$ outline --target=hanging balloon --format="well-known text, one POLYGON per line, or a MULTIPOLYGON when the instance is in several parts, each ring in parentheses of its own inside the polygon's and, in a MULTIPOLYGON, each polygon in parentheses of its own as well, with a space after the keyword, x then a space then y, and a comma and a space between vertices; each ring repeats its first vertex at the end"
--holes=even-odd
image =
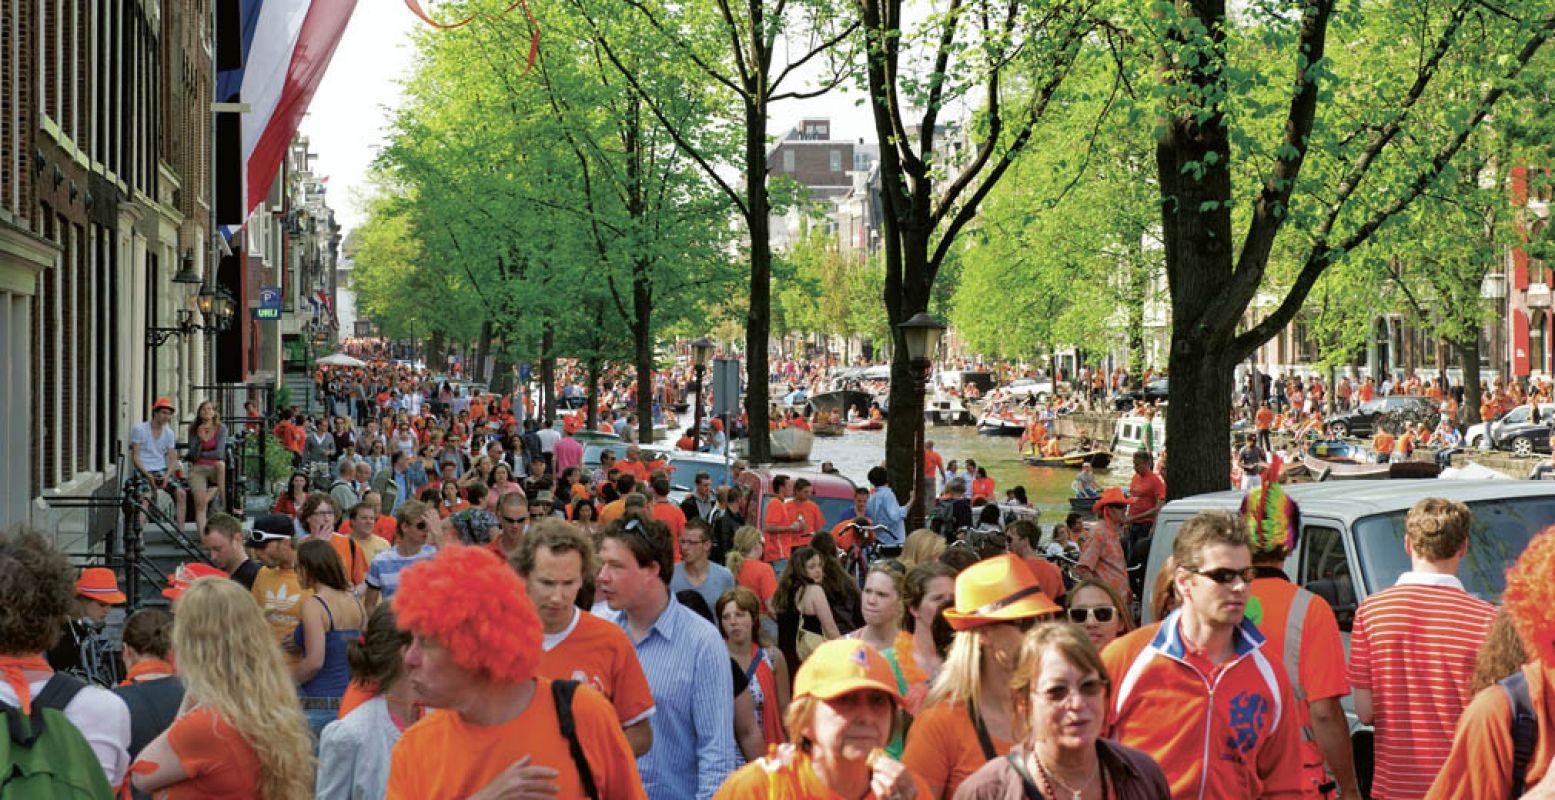
MULTIPOLYGON (((537 21, 525 0, 516 0, 501 12, 498 16, 504 16, 516 9, 522 8, 531 32, 531 41, 526 66, 520 77, 528 73, 533 67, 538 54, 540 32, 537 21)), ((419 0, 405 0, 407 7, 418 17, 433 27, 445 30, 455 29, 468 24, 481 15, 473 14, 466 18, 452 23, 445 23, 434 19, 423 9, 419 0)))

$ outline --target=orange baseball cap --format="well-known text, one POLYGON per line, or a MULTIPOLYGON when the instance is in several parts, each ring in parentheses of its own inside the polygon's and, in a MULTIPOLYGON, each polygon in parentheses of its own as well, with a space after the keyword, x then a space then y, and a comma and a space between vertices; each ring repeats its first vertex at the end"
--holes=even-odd
POLYGON ((169 579, 169 585, 161 591, 161 595, 171 600, 175 600, 197 579, 208 577, 228 578, 228 573, 212 565, 200 562, 180 564, 169 579))
POLYGON ((1008 622, 1057 613, 1063 609, 1043 593, 1029 566, 1021 558, 1006 554, 979 561, 966 568, 955 579, 955 607, 945 609, 944 616, 953 628, 959 631, 997 622, 1008 622))
POLYGON ((153 412, 164 408, 170 411, 174 411, 175 407, 171 400, 166 397, 158 397, 155 401, 152 407, 153 412))
POLYGON ((795 697, 808 695, 823 700, 830 700, 856 691, 875 690, 884 692, 900 703, 901 699, 893 671, 884 657, 871 646, 859 640, 837 639, 822 643, 801 666, 795 678, 793 693, 795 697))
POLYGON ((128 597, 119 590, 115 573, 111 569, 103 567, 84 568, 76 581, 76 591, 79 596, 114 605, 126 603, 128 597))

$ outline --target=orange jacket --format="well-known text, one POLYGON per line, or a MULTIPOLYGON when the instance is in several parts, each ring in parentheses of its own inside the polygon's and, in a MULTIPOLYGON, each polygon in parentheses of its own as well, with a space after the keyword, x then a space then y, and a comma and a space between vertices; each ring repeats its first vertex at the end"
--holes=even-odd
POLYGON ((1232 636, 1236 654, 1212 680, 1188 661, 1179 627, 1180 609, 1170 613, 1158 628, 1143 628, 1111 643, 1102 654, 1113 683, 1110 702, 1111 739, 1150 754, 1166 772, 1174 800, 1193 798, 1298 798, 1302 797, 1299 724, 1289 683, 1282 666, 1263 655, 1264 638, 1252 622, 1244 619, 1232 636))
MULTIPOLYGON (((1499 800, 1510 796, 1514 749, 1510 723, 1510 704, 1505 690, 1499 685, 1491 685, 1478 693, 1459 719, 1449 756, 1426 796, 1426 800, 1499 800)), ((1536 661, 1523 668, 1536 721, 1534 746, 1526 767, 1525 784, 1530 788, 1543 779, 1555 754, 1555 723, 1550 710, 1555 702, 1555 677, 1548 666, 1536 661)))

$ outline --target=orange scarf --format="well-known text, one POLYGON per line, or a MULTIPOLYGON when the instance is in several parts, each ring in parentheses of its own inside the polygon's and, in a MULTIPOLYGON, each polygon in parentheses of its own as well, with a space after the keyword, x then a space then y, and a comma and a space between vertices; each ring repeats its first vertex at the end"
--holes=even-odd
POLYGON ((32 697, 29 683, 25 674, 26 670, 53 672, 52 668, 41 655, 13 656, 0 655, 0 675, 16 692, 19 706, 23 714, 30 714, 32 697))
POLYGON ((147 658, 141 660, 129 667, 126 677, 118 686, 130 686, 140 682, 139 678, 144 675, 151 674, 163 674, 171 676, 176 673, 174 666, 165 660, 153 658, 147 658))

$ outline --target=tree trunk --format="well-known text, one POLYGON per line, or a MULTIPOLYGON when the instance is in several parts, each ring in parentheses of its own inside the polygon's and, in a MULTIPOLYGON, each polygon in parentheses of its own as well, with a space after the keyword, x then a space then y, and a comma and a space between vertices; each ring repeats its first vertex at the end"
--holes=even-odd
POLYGON ((1476 325, 1462 343, 1457 343, 1456 347, 1462 360, 1464 395, 1464 400, 1460 407, 1460 413, 1465 425, 1471 425, 1486 421, 1480 418, 1480 406, 1482 401, 1480 364, 1479 327, 1476 325))
POLYGON ((586 390, 587 403, 586 410, 586 426, 588 430, 597 430, 598 425, 599 386, 600 358, 588 358, 587 365, 587 378, 588 382, 586 390))
POLYGON ((556 358, 555 354, 554 329, 550 323, 546 323, 543 327, 541 342, 541 393, 540 414, 541 420, 554 420, 556 415, 555 400, 556 358))
POLYGON ((426 362, 429 369, 440 371, 446 371, 446 342, 445 335, 440 331, 434 331, 428 345, 428 355, 426 362))
POLYGON ((1148 296, 1149 280, 1148 271, 1136 263, 1130 276, 1129 297, 1127 308, 1128 372, 1130 376, 1139 376, 1143 374, 1145 354, 1144 349, 1144 306, 1148 296))
MULTIPOLYGON (((921 482, 922 468, 916 453, 917 440, 925 424, 924 394, 918 390, 905 340, 898 325, 927 308, 929 297, 928 263, 929 241, 927 233, 922 227, 914 226, 900 231, 900 270, 891 270, 888 265, 884 296, 893 343, 889 395, 889 422, 886 432, 886 462, 890 483, 899 500, 904 502, 921 482)), ((923 526, 925 505, 932 499, 920 491, 906 521, 908 531, 923 526)))
POLYGON ((745 408, 748 420, 748 458, 753 463, 766 463, 772 461, 769 434, 769 409, 771 282, 770 207, 768 192, 766 157, 766 111, 763 105, 748 102, 746 106, 745 167, 749 220, 751 281, 746 329, 746 387, 745 408))
POLYGON ((633 279, 634 341, 634 360, 637 382, 637 406, 639 442, 646 443, 653 442, 653 356, 651 292, 647 276, 648 265, 639 263, 636 268, 637 277, 633 279))
POLYGON ((481 325, 474 363, 468 365, 466 372, 469 379, 485 382, 490 382, 492 376, 486 372, 486 362, 491 349, 493 331, 491 321, 487 320, 481 325))

